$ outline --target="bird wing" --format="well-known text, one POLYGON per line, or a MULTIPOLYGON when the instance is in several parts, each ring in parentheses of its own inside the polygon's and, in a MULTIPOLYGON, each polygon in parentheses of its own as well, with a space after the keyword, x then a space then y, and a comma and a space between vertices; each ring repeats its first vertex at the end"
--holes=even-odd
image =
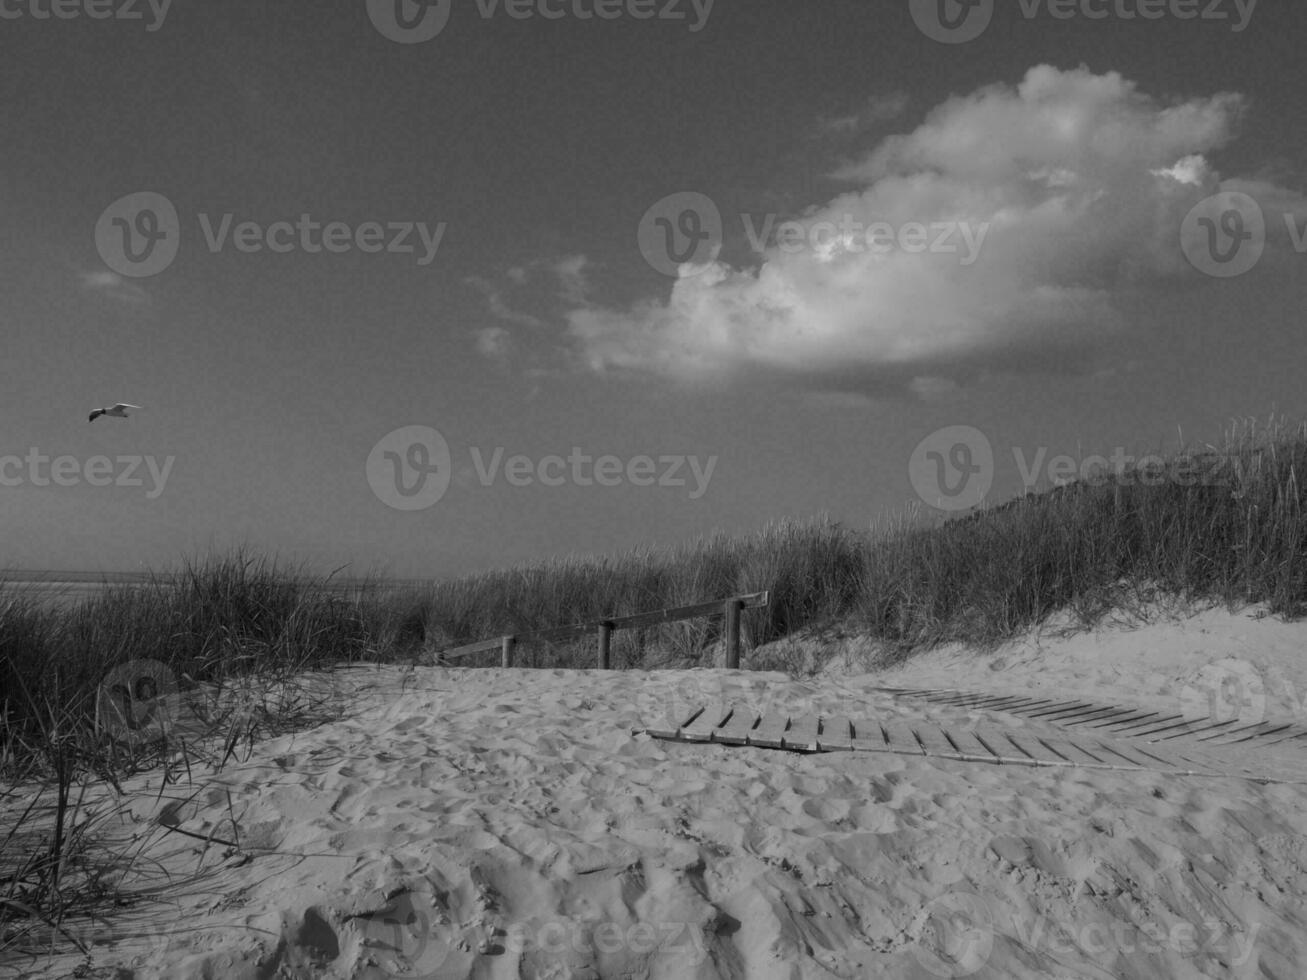
POLYGON ((124 409, 140 409, 143 407, 125 403, 117 403, 113 406, 115 410, 124 409))
POLYGON ((90 413, 88 421, 94 422, 99 416, 104 414, 103 410, 97 409, 90 413))

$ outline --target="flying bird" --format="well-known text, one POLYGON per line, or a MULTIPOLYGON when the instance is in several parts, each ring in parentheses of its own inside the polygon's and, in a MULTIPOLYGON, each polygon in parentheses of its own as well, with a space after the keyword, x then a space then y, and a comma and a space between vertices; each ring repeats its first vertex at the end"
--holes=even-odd
POLYGON ((91 412, 88 421, 94 422, 99 416, 109 416, 119 418, 128 418, 127 409, 139 409, 143 407, 124 403, 118 403, 113 406, 108 408, 99 408, 91 412))

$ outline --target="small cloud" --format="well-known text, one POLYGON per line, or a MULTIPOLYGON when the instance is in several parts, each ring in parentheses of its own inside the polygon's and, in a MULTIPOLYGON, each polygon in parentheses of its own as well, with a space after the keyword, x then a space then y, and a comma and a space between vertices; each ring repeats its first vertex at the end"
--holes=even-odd
POLYGON ((898 117, 905 111, 910 102, 910 97, 903 92, 872 96, 858 112, 836 117, 824 117, 819 120, 817 128, 820 135, 849 134, 858 133, 875 125, 898 117))
POLYGON ((511 337, 508 331, 502 327, 484 327, 474 331, 477 349, 480 354, 491 359, 502 360, 507 358, 511 345, 511 337))
POLYGON ((83 289, 94 291, 116 301, 136 305, 147 305, 151 300, 149 293, 138 284, 126 281, 116 273, 106 270, 80 273, 83 289))
POLYGON ((586 256, 577 254, 563 259, 554 264, 553 270, 559 281, 562 298, 571 304, 585 304, 590 291, 590 285, 585 270, 590 263, 586 256))
POLYGON ((509 306, 499 289, 491 282, 481 277, 474 276, 464 279, 467 283, 482 292, 486 299, 490 312, 499 319, 530 327, 541 327, 545 324, 538 318, 530 314, 516 310, 509 306))

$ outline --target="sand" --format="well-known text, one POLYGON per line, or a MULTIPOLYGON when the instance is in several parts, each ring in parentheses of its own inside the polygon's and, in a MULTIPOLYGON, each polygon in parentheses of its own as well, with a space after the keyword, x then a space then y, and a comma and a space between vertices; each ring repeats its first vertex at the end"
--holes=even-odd
MULTIPOLYGON (((150 978, 456 978, 1161 977, 1300 977, 1307 950, 1307 787, 1154 773, 1012 767, 873 753, 804 754, 658 741, 631 732, 690 702, 712 699, 862 718, 927 716, 942 709, 877 690, 884 686, 1051 692, 1113 703, 1226 710, 1303 720, 1305 625, 1282 623, 1254 609, 1106 628, 1078 636, 1033 635, 988 654, 945 648, 881 674, 828 672, 807 682, 759 671, 625 672, 364 667, 320 677, 348 705, 334 722, 263 741, 218 773, 195 771, 192 783, 161 787, 158 774, 135 776, 123 835, 150 833, 145 853, 159 892, 80 932, 94 947, 82 976, 150 978), (159 833, 161 822, 229 844, 159 833)), ((81 956, 6 962, 22 976, 69 976, 81 956)))

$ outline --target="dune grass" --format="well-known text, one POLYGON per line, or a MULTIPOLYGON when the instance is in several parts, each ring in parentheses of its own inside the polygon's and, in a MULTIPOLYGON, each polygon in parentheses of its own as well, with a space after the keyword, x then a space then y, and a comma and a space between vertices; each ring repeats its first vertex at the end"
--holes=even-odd
MULTIPOLYGON (((676 548, 644 549, 615 557, 565 558, 403 590, 365 587, 345 595, 331 583, 244 553, 214 558, 142 587, 113 589, 70 607, 50 607, 0 585, 0 775, 7 786, 2 810, 19 817, 13 831, 0 838, 0 951, 55 933, 90 904, 130 902, 129 876, 117 873, 106 886, 105 857, 94 846, 103 811, 78 805, 88 783, 115 785, 122 774, 152 764, 181 779, 202 746, 164 731, 128 741, 104 737, 105 679, 124 663, 146 661, 161 663, 183 693, 203 690, 216 707, 224 690, 277 689, 281 695, 206 714, 219 736, 207 760, 220 765, 263 733, 322 721, 331 707, 296 695, 293 677, 349 662, 412 662, 424 652, 489 638, 770 589, 770 605, 744 614, 745 641, 754 646, 835 621, 852 624, 898 657, 952 640, 988 647, 1064 611, 1086 627, 1150 590, 1194 602, 1264 603, 1284 617, 1300 617, 1307 602, 1307 535, 1300 473, 1307 475, 1307 426, 1234 429, 1222 447, 1175 453, 1160 471, 1126 470, 941 523, 909 515, 860 532, 826 520, 776 522, 749 536, 715 536, 676 548)), ((617 667, 687 666, 701 663, 720 636, 720 620, 704 620, 616 636, 617 667)), ((523 652, 522 666, 593 666, 593 643, 523 652)))

